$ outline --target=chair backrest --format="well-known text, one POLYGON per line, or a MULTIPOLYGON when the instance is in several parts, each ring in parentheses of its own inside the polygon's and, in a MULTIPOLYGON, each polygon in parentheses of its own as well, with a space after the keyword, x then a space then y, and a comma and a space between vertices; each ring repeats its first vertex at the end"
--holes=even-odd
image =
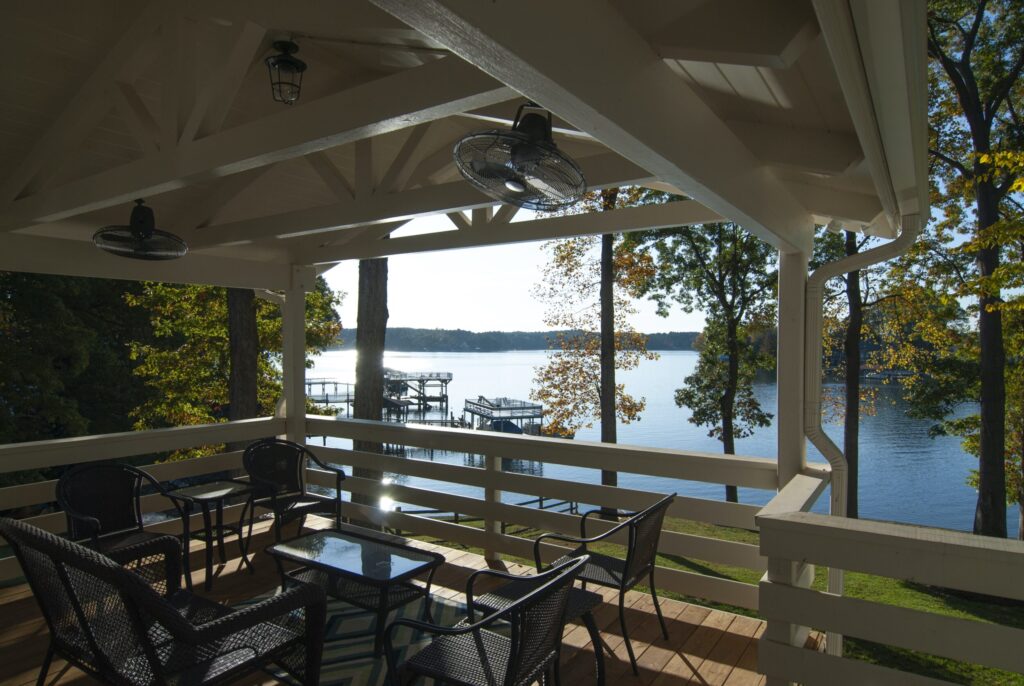
POLYGON ((270 490, 276 493, 304 493, 306 459, 308 452, 304 446, 285 440, 271 437, 259 440, 249 445, 243 453, 243 465, 249 475, 251 482, 261 490, 265 491, 270 490))
POLYGON ((510 623, 511 637, 511 651, 506 679, 506 686, 531 683, 540 677, 552 659, 556 659, 562 638, 569 595, 576 579, 589 557, 584 555, 558 567, 537 575, 538 587, 498 615, 510 623))
POLYGON ((57 483, 56 492, 58 504, 66 512, 72 512, 96 519, 99 523, 99 531, 94 531, 79 519, 67 516, 68 537, 77 540, 93 535, 100 535, 142 527, 141 494, 143 484, 159 485, 149 475, 134 467, 115 463, 94 463, 74 466, 62 474, 57 483))
POLYGON ((100 553, 17 520, 0 517, 0 531, 12 547, 48 625, 56 649, 105 681, 119 683, 151 683, 155 680, 154 666, 158 664, 150 636, 156 633, 156 625, 149 610, 163 608, 159 615, 167 615, 168 605, 146 582, 100 553))
POLYGON ((627 523, 629 530, 629 542, 627 552, 624 579, 626 583, 630 584, 649 571, 654 566, 665 513, 677 494, 673 493, 632 517, 627 523))

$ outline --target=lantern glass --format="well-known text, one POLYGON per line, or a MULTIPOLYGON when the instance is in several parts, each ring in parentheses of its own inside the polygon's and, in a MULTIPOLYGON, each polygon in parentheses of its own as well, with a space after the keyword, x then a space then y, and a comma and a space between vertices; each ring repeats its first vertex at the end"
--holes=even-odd
POLYGON ((305 63, 292 55, 299 48, 293 43, 281 41, 273 45, 281 54, 273 55, 267 58, 266 63, 269 71, 273 100, 290 105, 297 101, 300 96, 302 77, 306 67, 305 63))

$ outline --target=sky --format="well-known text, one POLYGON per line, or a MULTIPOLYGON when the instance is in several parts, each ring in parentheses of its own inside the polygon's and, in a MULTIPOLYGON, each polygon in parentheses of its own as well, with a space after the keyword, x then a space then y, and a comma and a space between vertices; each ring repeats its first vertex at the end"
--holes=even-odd
MULTIPOLYGON (((541 249, 542 241, 505 245, 393 256, 389 258, 389 276, 388 291, 389 327, 460 329, 476 332, 491 331, 543 331, 543 305, 532 296, 531 291, 540 282, 546 257, 541 249)), ((667 319, 656 315, 654 303, 639 300, 636 304, 639 313, 632 318, 633 327, 644 333, 703 330, 704 318, 700 313, 686 314, 676 307, 667 319)), ((340 309, 344 328, 355 328, 358 297, 358 262, 349 260, 323 274, 331 288, 346 293, 340 309)), ((445 216, 414 220, 400 230, 400 236, 455 228, 445 216)), ((529 220, 533 213, 521 211, 513 221, 529 220)))

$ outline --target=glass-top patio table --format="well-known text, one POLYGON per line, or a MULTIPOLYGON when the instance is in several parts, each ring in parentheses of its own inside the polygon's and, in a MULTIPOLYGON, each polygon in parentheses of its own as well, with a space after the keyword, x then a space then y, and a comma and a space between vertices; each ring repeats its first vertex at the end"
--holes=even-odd
POLYGON ((282 577, 282 586, 286 588, 289 578, 319 584, 332 596, 366 610, 376 613, 374 655, 381 656, 387 617, 390 611, 419 598, 424 598, 423 614, 426 621, 432 621, 430 610, 430 588, 435 571, 445 560, 443 555, 392 542, 368 532, 364 534, 347 531, 321 531, 270 546, 265 550, 276 562, 282 577), (299 568, 285 572, 283 561, 298 563, 299 568), (421 585, 412 582, 425 575, 425 583, 421 585))

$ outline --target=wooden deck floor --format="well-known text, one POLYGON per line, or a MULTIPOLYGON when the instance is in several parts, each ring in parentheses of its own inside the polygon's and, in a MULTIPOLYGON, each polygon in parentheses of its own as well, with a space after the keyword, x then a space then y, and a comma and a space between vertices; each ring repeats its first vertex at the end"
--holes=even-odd
MULTIPOLYGON (((618 621, 616 592, 605 588, 607 602, 595 612, 595 618, 614 656, 605 659, 609 685, 665 686, 683 684, 700 684, 706 686, 744 686, 764 683, 764 678, 756 672, 757 641, 764 629, 763 621, 668 599, 660 601, 671 639, 663 640, 650 595, 632 591, 626 596, 627 623, 640 668, 639 677, 632 674, 618 621)), ((17 686, 34 684, 48 643, 48 631, 27 585, 0 589, 0 684, 17 686)), ((207 597, 231 604, 271 591, 279 582, 273 562, 261 550, 273 541, 264 524, 252 540, 257 574, 238 571, 239 559, 230 559, 226 565, 214 567, 215 585, 207 597)), ((412 540, 411 544, 443 553, 448 563, 436 573, 434 591, 437 595, 464 600, 464 583, 470 573, 487 565, 483 556, 412 540)), ((593 650, 585 627, 572 624, 566 626, 561 665, 562 683, 568 685, 594 683, 593 650)), ((50 670, 48 684, 90 684, 93 680, 56 659, 50 670)), ((197 589, 201 588, 203 557, 194 548, 192 562, 197 589)), ((243 684, 277 683, 267 677, 254 677, 237 682, 243 684)), ((533 571, 519 564, 502 565, 514 574, 533 571)), ((238 547, 228 540, 229 553, 238 547)))

